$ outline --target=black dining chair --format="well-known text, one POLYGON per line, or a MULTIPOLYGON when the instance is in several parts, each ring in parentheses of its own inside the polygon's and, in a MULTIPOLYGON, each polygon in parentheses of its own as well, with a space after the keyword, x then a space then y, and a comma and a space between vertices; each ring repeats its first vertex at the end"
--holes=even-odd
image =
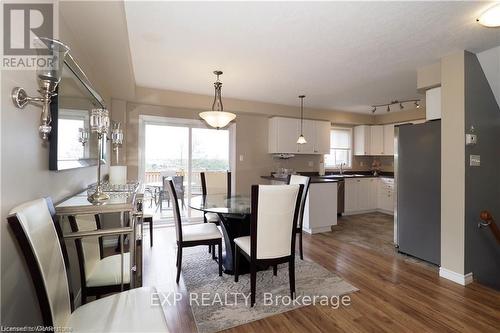
POLYGON ((299 236, 299 245, 300 259, 303 260, 303 221, 305 206, 309 188, 310 182, 310 178, 305 176, 295 175, 290 175, 288 178, 288 184, 300 184, 304 185, 304 189, 302 193, 301 201, 300 205, 300 209, 297 226, 296 228, 296 232, 299 236))
POLYGON ((164 210, 163 209, 163 201, 167 201, 168 208, 170 205, 170 201, 171 199, 168 192, 166 183, 167 179, 171 179, 173 182, 179 199, 181 200, 182 208, 185 208, 185 199, 184 176, 164 176, 163 179, 163 187, 160 191, 159 196, 159 201, 160 211, 164 210))
POLYGON ((177 259, 176 264, 177 268, 176 283, 179 283, 182 263, 182 249, 186 247, 190 247, 202 245, 212 246, 214 249, 217 244, 219 257, 218 263, 219 267, 219 276, 222 276, 222 234, 214 223, 206 223, 187 225, 182 225, 177 196, 174 184, 171 179, 167 179, 167 190, 172 200, 175 227, 176 231, 177 251, 177 259))
POLYGON ((250 262, 251 306, 255 305, 256 285, 256 276, 257 266, 274 266, 274 275, 277 275, 277 265, 288 262, 289 268, 290 294, 293 299, 295 292, 295 248, 296 228, 304 185, 298 184, 296 185, 253 185, 251 195, 250 236, 239 237, 234 240, 235 245, 234 262, 234 280, 238 282, 239 257, 241 253, 244 258, 250 262))

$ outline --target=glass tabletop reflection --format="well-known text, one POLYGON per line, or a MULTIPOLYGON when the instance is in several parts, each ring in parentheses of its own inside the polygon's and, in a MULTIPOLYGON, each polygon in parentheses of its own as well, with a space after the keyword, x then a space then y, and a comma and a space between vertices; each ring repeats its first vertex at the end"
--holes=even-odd
POLYGON ((251 206, 251 202, 250 197, 241 195, 232 196, 228 197, 225 195, 200 195, 192 198, 189 206, 194 209, 206 212, 226 214, 238 214, 245 215, 250 214, 251 206))

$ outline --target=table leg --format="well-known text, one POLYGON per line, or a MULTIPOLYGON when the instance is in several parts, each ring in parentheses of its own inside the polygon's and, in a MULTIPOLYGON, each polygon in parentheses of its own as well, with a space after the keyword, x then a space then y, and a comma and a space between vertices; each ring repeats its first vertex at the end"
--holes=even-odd
MULTIPOLYGON (((232 275, 234 274, 234 239, 240 237, 250 235, 250 215, 232 215, 218 214, 221 221, 221 228, 222 228, 225 246, 225 253, 223 256, 223 263, 224 273, 232 275)), ((243 258, 239 261, 239 273, 242 274, 249 272, 250 270, 248 261, 243 258)))

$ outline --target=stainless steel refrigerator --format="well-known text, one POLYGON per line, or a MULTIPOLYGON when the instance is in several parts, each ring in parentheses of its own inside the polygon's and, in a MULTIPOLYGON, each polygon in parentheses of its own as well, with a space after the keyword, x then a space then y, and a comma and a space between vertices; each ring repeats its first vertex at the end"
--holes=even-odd
POLYGON ((395 144, 395 183, 397 196, 395 206, 395 243, 398 247, 398 251, 421 259, 436 265, 440 265, 440 238, 441 188, 440 184, 441 178, 441 120, 437 120, 419 124, 406 124, 397 126, 395 130, 396 137, 395 144))

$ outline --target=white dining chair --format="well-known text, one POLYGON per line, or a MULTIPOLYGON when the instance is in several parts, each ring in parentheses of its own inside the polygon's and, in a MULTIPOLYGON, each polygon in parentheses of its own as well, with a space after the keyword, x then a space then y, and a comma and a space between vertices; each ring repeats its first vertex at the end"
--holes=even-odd
POLYGON ((25 257, 36 292, 42 316, 44 327, 63 328, 70 328, 72 332, 169 332, 162 307, 158 305, 152 305, 152 298, 157 297, 155 288, 139 288, 126 291, 91 302, 73 310, 69 276, 69 264, 65 247, 60 226, 54 219, 54 210, 51 200, 47 198, 34 200, 18 206, 11 211, 7 219, 25 257))
MULTIPOLYGON (((98 299, 102 295, 121 291, 121 254, 116 254, 104 257, 101 252, 102 252, 100 241, 98 237, 91 237, 83 239, 75 239, 76 250, 79 262, 81 286, 81 294, 82 304, 86 304, 88 296, 96 296, 98 299)), ((92 214, 84 215, 68 216, 72 232, 97 230, 101 228, 99 217, 92 214)), ((126 252, 123 256, 123 279, 124 289, 129 289, 130 283, 130 253, 126 252)))
POLYGON ((234 262, 234 280, 238 282, 240 253, 250 262, 251 306, 255 305, 256 285, 256 276, 257 266, 273 266, 275 276, 277 272, 277 264, 288 263, 289 271, 290 292, 293 299, 295 292, 295 246, 296 228, 302 193, 304 185, 296 185, 253 185, 251 195, 250 236, 239 237, 234 240, 235 245, 234 262))

